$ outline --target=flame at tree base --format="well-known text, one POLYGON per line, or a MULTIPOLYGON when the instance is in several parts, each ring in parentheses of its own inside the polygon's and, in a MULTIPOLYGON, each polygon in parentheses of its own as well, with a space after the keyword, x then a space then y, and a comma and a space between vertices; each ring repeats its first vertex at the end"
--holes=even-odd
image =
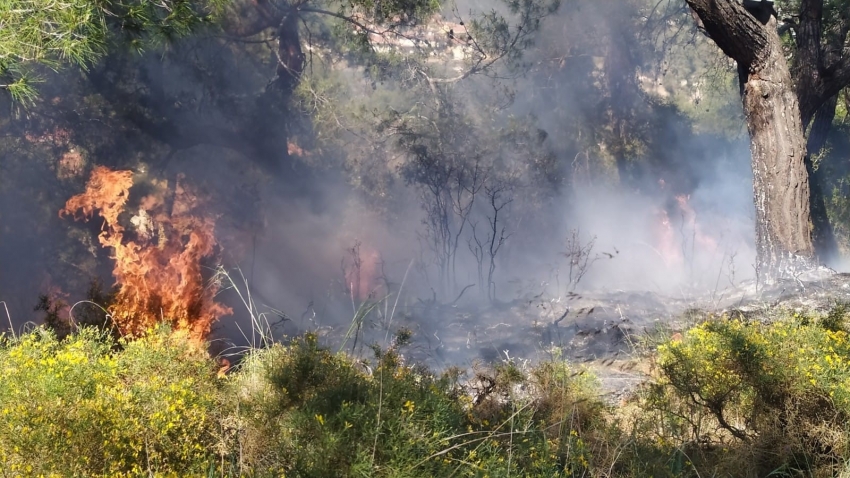
POLYGON ((232 313, 231 309, 215 302, 214 298, 219 289, 217 283, 206 286, 202 273, 202 261, 213 256, 216 244, 214 235, 215 219, 200 212, 198 196, 181 183, 180 178, 174 188, 170 214, 166 200, 167 184, 154 184, 155 192, 141 199, 138 213, 129 220, 136 229, 131 233, 119 221, 119 216, 125 211, 133 181, 131 171, 114 171, 102 166, 93 170, 84 192, 68 200, 59 215, 72 215, 77 219, 89 220, 96 213, 102 217, 104 222, 98 238, 101 245, 112 249, 115 263, 113 271, 118 289, 109 311, 115 324, 123 335, 138 336, 162 321, 179 330, 185 330, 195 339, 205 339, 210 332, 212 324, 222 316, 232 313))

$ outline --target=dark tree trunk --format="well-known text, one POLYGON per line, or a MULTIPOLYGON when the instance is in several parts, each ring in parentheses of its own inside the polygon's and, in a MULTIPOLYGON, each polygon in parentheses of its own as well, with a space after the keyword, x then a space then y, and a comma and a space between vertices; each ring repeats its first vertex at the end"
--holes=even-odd
POLYGON ((799 21, 794 27, 796 46, 793 69, 796 81, 796 91, 800 104, 802 123, 804 131, 812 121, 807 144, 806 166, 810 180, 810 199, 812 222, 813 245, 817 258, 824 262, 831 261, 837 253, 837 246, 826 210, 822 187, 822 178, 815 168, 813 159, 824 147, 835 113, 837 94, 826 99, 822 90, 825 76, 828 76, 825 66, 826 62, 833 63, 837 60, 844 42, 843 38, 836 37, 831 40, 838 43, 825 51, 823 47, 823 0, 801 0, 799 21))
POLYGON ((837 243, 827 213, 823 188, 824 180, 822 169, 815 169, 812 158, 824 148, 835 115, 838 97, 837 95, 826 102, 816 113, 809 132, 807 147, 806 167, 810 178, 810 199, 813 228, 813 243, 818 259, 823 262, 828 263, 837 258, 838 252, 837 243))
POLYGON ((746 77, 743 81, 743 106, 751 142, 754 195, 756 218, 757 271, 760 279, 768 283, 793 276, 814 266, 814 253, 811 228, 809 179, 805 163, 806 145, 798 101, 787 62, 783 54, 775 18, 769 10, 748 11, 736 0, 686 0, 702 21, 707 32, 724 53, 737 61, 746 77))
POLYGON ((278 38, 277 67, 277 85, 287 96, 291 95, 301 79, 305 62, 305 56, 301 47, 300 36, 298 30, 300 18, 295 12, 285 15, 278 28, 277 34, 278 38))
POLYGON ((628 134, 628 123, 633 119, 636 99, 641 97, 636 81, 635 66, 637 62, 630 47, 635 41, 629 35, 630 29, 624 25, 625 21, 622 19, 618 22, 613 22, 608 32, 608 44, 605 60, 605 79, 610 101, 608 106, 609 122, 613 135, 610 145, 611 153, 615 156, 620 182, 632 186, 635 179, 632 162, 627 153, 628 134))
MULTIPOLYGON (((753 7, 748 10, 737 0, 686 0, 722 51, 738 63, 743 95, 746 82, 754 77, 761 78, 767 63, 778 60, 780 45, 778 41, 779 32, 792 30, 796 48, 794 55, 793 78, 803 136, 813 118, 804 164, 809 175, 811 188, 809 198, 814 257, 828 261, 837 255, 837 246, 826 212, 820 174, 815 169, 810 157, 822 151, 835 111, 834 99, 844 87, 850 84, 850 56, 846 47, 850 28, 850 12, 846 8, 831 9, 825 22, 825 0, 800 0, 797 13, 777 30, 774 8, 753 7)), ((784 252, 806 258, 805 247, 798 252, 794 247, 805 245, 787 236, 791 248, 784 252)), ((790 184, 771 185, 774 189, 778 186, 782 189, 795 186, 795 176, 790 184)), ((789 87, 790 84, 774 85, 773 93, 789 87)), ((759 228, 769 232, 775 227, 760 223, 759 228)), ((766 77, 776 77, 770 66, 766 77)), ((786 137, 775 135, 777 140, 786 141, 786 137)), ((754 106, 760 101, 750 100, 750 107, 754 106)), ((756 125, 750 124, 751 133, 756 125)), ((794 201, 795 208, 802 205, 794 201)), ((756 198, 761 197, 756 189, 756 198)))
POLYGON ((282 17, 277 28, 278 47, 276 53, 277 60, 276 77, 256 100, 255 118, 249 136, 257 148, 257 159, 266 167, 280 174, 285 173, 285 166, 291 166, 288 145, 291 129, 291 100, 303 72, 305 57, 302 51, 298 29, 300 18, 294 11, 282 17))

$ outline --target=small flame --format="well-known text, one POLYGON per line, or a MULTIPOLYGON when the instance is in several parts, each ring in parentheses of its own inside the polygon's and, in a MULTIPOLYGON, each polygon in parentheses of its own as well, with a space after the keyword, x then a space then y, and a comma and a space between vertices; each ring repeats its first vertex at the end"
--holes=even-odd
POLYGON ((660 209, 656 214, 655 232, 657 248, 659 254, 667 267, 680 265, 683 261, 680 245, 677 242, 675 233, 672 226, 667 209, 660 209))
POLYGON ((309 156, 309 153, 307 152, 296 143, 290 140, 287 144, 287 151, 290 156, 302 157, 309 156))
MULTIPOLYGON (((655 232, 658 250, 667 267, 682 266, 686 258, 693 261, 693 255, 700 253, 715 253, 719 247, 717 241, 703 231, 697 219, 697 214, 690 202, 690 195, 681 194, 674 196, 675 204, 668 206, 670 210, 664 208, 657 210, 655 232), (675 219, 676 225, 671 220, 671 216, 675 219)), ((660 179, 659 183, 664 187, 664 182, 660 179)))
POLYGON ((112 248, 115 263, 113 274, 119 289, 110 310, 114 321, 123 334, 137 336, 160 321, 168 322, 177 329, 186 330, 195 339, 203 339, 209 334, 212 324, 223 315, 231 314, 232 310, 213 301, 220 287, 216 284, 205 287, 201 271, 201 262, 215 253, 214 219, 197 211, 201 202, 196 194, 182 184, 182 175, 175 186, 171 213, 167 211, 165 193, 167 189, 165 183, 156 184, 157 192, 141 199, 139 212, 130 221, 136 228, 136 239, 129 238, 125 228, 119 221, 119 217, 125 210, 133 182, 131 171, 116 171, 100 166, 93 170, 85 192, 68 200, 59 216, 72 215, 77 219, 89 220, 96 212, 105 220, 98 240, 102 246, 112 248))
POLYGON ((382 265, 383 261, 378 251, 357 241, 353 247, 348 249, 349 261, 343 261, 343 270, 346 282, 346 287, 352 299, 358 302, 379 299, 386 293, 382 265))

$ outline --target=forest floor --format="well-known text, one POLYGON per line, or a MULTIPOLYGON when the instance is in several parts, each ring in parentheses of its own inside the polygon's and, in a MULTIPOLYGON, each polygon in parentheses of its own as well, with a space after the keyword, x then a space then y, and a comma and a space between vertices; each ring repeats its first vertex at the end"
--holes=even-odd
MULTIPOLYGON (((649 350, 652 344, 671 337, 712 316, 736 315, 767 320, 781 312, 826 312, 837 302, 850 302, 850 275, 824 272, 809 277, 765 287, 757 287, 755 281, 744 282, 721 291, 681 290, 678 295, 626 290, 586 291, 553 298, 540 295, 484 307, 460 304, 450 305, 423 301, 400 308, 393 320, 392 329, 404 327, 413 331, 412 342, 404 351, 409 360, 427 365, 437 371, 453 366, 468 368, 511 359, 530 362, 558 357, 592 370, 599 379, 602 392, 611 401, 618 401, 646 379, 651 366, 649 350)), ((387 323, 368 323, 364 321, 358 345, 348 340, 347 347, 358 347, 356 354, 368 354, 368 343, 386 343, 387 323)), ((340 344, 351 324, 345 324, 334 327, 325 327, 319 332, 333 346, 340 344)))

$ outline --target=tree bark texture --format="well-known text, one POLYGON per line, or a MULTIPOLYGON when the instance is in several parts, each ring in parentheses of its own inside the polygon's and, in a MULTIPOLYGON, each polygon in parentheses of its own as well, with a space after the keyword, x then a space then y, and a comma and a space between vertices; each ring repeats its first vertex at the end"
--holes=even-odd
POLYGON ((807 127, 814 116, 821 113, 821 109, 845 87, 850 83, 850 58, 845 47, 850 31, 850 12, 843 10, 837 19, 830 19, 828 29, 824 19, 824 0, 801 0, 798 15, 799 22, 793 26, 796 49, 794 57, 793 74, 796 84, 796 89, 801 111, 802 124, 807 127))
POLYGON ((779 279, 794 277, 800 272, 814 267, 809 180, 806 164, 806 144, 798 100, 787 62, 783 54, 775 17, 768 11, 748 11, 736 0, 686 0, 702 21, 707 32, 724 53, 738 62, 743 78, 743 107, 751 143, 754 200, 756 217, 757 272, 760 280, 770 284, 779 279))
POLYGON ((832 19, 828 28, 824 23, 824 0, 801 0, 798 21, 793 26, 796 48, 792 73, 796 81, 796 90, 800 105, 803 128, 809 127, 806 165, 810 175, 811 193, 811 210, 813 225, 813 239, 816 254, 821 261, 828 262, 837 257, 838 249, 833 230, 826 211, 823 187, 824 182, 823 173, 814 167, 813 158, 825 147, 835 114, 838 96, 836 88, 842 88, 848 78, 841 73, 847 60, 842 57, 850 25, 847 11, 832 19))
POLYGON ((812 158, 824 148, 835 115, 838 98, 837 94, 823 104, 816 114, 810 128, 808 138, 806 164, 810 180, 810 199, 813 228, 813 242, 816 255, 820 261, 828 263, 838 257, 838 247, 832 226, 828 218, 823 187, 825 183, 825 179, 823 175, 823 169, 816 169, 812 158))
POLYGON ((757 268, 760 277, 768 281, 794 275, 813 266, 814 253, 810 217, 810 187, 808 173, 805 163, 806 147, 797 99, 786 61, 779 47, 779 39, 777 34, 775 48, 770 48, 770 58, 757 69, 750 69, 744 89, 743 104, 751 145, 756 223, 757 268))

